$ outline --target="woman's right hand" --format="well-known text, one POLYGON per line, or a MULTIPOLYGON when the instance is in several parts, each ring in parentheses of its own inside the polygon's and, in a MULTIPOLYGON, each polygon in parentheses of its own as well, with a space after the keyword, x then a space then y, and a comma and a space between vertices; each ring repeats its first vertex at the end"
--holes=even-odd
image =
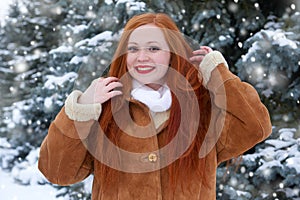
POLYGON ((115 89, 123 86, 121 82, 119 82, 119 79, 115 77, 108 77, 106 78, 101 78, 95 79, 85 91, 78 99, 78 103, 83 104, 90 104, 99 103, 101 104, 118 95, 122 95, 122 91, 118 90, 113 90, 115 89))

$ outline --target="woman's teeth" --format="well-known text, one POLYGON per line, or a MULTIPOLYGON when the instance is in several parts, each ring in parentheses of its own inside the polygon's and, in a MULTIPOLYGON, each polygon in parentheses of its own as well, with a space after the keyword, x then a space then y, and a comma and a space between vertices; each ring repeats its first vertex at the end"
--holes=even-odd
POLYGON ((137 70, 140 71, 146 71, 151 70, 154 68, 152 67, 137 67, 137 70))
POLYGON ((146 74, 151 72, 156 68, 152 66, 137 66, 136 68, 135 66, 136 71, 141 74, 146 74))

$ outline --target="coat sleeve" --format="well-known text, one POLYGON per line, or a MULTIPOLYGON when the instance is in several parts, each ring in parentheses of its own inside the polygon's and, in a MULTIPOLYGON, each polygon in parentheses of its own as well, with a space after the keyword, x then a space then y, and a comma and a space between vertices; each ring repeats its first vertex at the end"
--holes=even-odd
POLYGON ((41 145, 38 166, 39 169, 49 181, 55 184, 64 185, 74 184, 75 183, 81 181, 93 172, 93 158, 86 149, 85 142, 87 137, 94 123, 99 123, 95 120, 83 121, 76 121, 71 119, 66 113, 66 109, 64 106, 49 127, 47 135, 41 145))
POLYGON ((240 155, 268 137, 272 131, 272 127, 270 117, 268 111, 261 101, 257 92, 250 84, 243 82, 235 75, 229 71, 226 62, 219 63, 216 63, 216 67, 212 70, 208 81, 206 87, 210 91, 212 100, 212 119, 211 124, 216 145, 217 157, 217 162, 220 163, 224 161, 240 155))

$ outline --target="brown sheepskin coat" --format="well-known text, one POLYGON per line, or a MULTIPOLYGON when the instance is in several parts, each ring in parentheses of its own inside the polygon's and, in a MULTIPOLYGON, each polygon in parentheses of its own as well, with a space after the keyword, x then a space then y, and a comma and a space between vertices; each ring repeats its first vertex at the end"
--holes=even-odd
POLYGON ((150 124, 148 130, 151 137, 139 138, 124 133, 120 136, 119 147, 125 151, 142 153, 140 159, 123 157, 124 163, 128 163, 133 166, 144 167, 147 171, 143 173, 135 173, 120 171, 112 178, 114 184, 105 190, 101 190, 99 161, 90 154, 86 147, 85 139, 90 134, 90 130, 95 130, 96 119, 84 122, 76 122, 68 117, 64 106, 50 126, 48 134, 41 145, 39 163, 39 169, 50 182, 61 185, 73 184, 84 180, 88 175, 94 174, 92 194, 92 200, 167 200, 171 199, 182 200, 216 200, 216 169, 220 163, 240 155, 270 135, 272 130, 269 115, 266 107, 262 104, 256 91, 252 86, 242 81, 228 70, 224 63, 220 63, 212 72, 210 79, 207 84, 207 89, 213 94, 212 103, 212 118, 214 125, 206 142, 207 148, 204 172, 209 181, 209 185, 203 185, 200 178, 195 174, 186 184, 177 187, 174 194, 170 189, 168 183, 168 171, 166 167, 157 169, 159 162, 160 136, 166 134, 166 123, 168 116, 163 114, 154 122, 150 116, 148 108, 143 104, 135 100, 130 102, 130 107, 133 118, 137 124, 150 124))

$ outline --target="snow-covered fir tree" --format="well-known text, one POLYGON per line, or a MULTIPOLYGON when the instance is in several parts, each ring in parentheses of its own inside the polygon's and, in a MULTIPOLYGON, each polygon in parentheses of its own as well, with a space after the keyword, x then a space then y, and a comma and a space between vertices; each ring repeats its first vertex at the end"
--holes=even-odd
POLYGON ((281 199, 286 200, 299 199, 300 195, 300 191, 299 187, 300 181, 300 139, 295 135, 300 133, 294 128, 284 128, 280 129, 276 128, 273 132, 272 136, 262 143, 256 146, 256 153, 251 154, 247 154, 239 158, 229 166, 219 167, 217 175, 217 191, 218 199, 225 199, 240 200, 249 199, 262 200, 281 199))
POLYGON ((288 15, 279 20, 274 16, 269 16, 269 19, 262 30, 258 32, 250 38, 244 43, 244 47, 248 52, 237 61, 238 75, 243 79, 253 84, 261 95, 263 100, 268 107, 272 115, 273 121, 281 121, 293 123, 298 123, 293 119, 298 119, 299 124, 300 110, 300 45, 299 22, 300 13, 293 13, 291 16, 288 15))
MULTIPOLYGON (((165 12, 171 16, 196 49, 199 44, 210 46, 221 51, 225 56, 233 72, 256 87, 263 101, 271 111, 273 120, 279 121, 281 126, 293 126, 292 130, 276 128, 270 139, 250 151, 245 155, 236 169, 223 165, 218 168, 218 199, 295 199, 300 196, 296 181, 300 173, 298 168, 290 163, 299 163, 299 141, 295 138, 299 137, 299 104, 300 64, 299 51, 300 31, 299 14, 297 10, 297 1, 286 1, 274 0, 272 3, 260 0, 202 0, 198 1, 140 0, 42 0, 16 0, 10 9, 9 16, 0 31, 0 69, 1 93, 0 112, 1 116, 0 127, 0 168, 11 171, 16 181, 22 184, 49 184, 41 175, 29 176, 34 171, 28 166, 35 166, 38 158, 38 148, 47 131, 48 126, 62 106, 68 94, 74 89, 85 90, 91 80, 106 73, 120 34, 124 25, 130 17, 138 13, 150 11, 165 12), (267 187, 270 182, 276 185, 267 187), (266 153, 272 154, 267 158, 266 153)), ((70 199, 90 199, 90 178, 87 181, 67 187, 54 186, 57 190, 57 195, 70 199)))

